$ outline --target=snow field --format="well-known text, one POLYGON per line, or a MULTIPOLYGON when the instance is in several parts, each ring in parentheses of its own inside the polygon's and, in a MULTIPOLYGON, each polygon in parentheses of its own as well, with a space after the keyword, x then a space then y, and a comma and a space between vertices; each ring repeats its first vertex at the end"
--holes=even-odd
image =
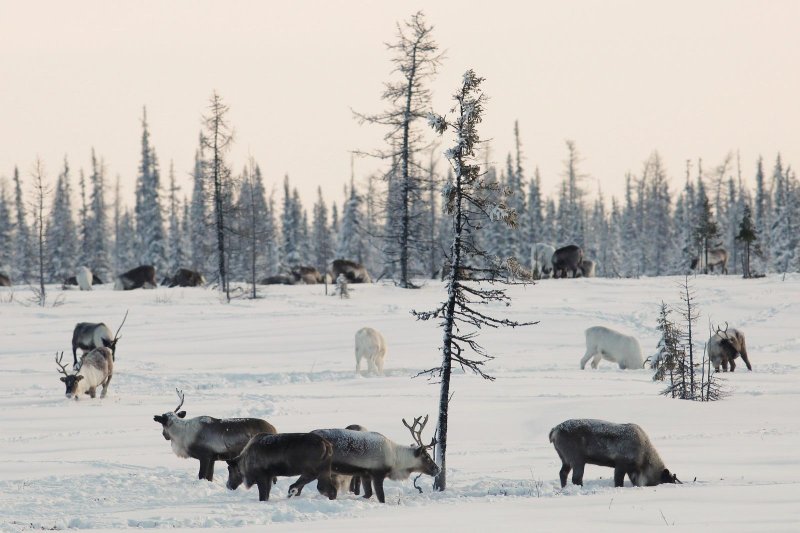
POLYGON ((419 478, 425 494, 418 494, 411 481, 386 483, 386 505, 347 494, 330 502, 310 487, 298 498, 285 498, 291 478, 281 478, 268 503, 258 503, 256 490, 225 490, 225 463, 217 463, 213 483, 197 480, 198 461, 176 458, 152 417, 177 406, 176 387, 185 391, 187 416, 261 417, 287 433, 359 423, 404 445, 412 442, 400 419, 428 413, 432 416, 423 436, 430 438, 435 426, 438 386, 412 375, 438 364, 441 333, 435 324, 415 321, 409 310, 430 308, 444 297, 440 282, 430 282, 421 290, 403 290, 387 285, 353 286, 350 301, 323 295, 322 286, 274 286, 262 289, 263 299, 221 303, 218 294, 206 289, 158 289, 154 291, 66 291, 61 306, 41 308, 18 305, 27 298, 25 288, 15 287, 14 303, 7 302, 9 290, 0 288, 0 531, 60 528, 119 529, 137 527, 263 530, 263 524, 274 523, 282 530, 423 530, 482 531, 498 525, 520 531, 550 526, 629 530, 673 524, 694 529, 713 527, 733 531, 795 531, 800 524, 800 472, 799 361, 800 276, 745 281, 737 277, 702 276, 693 280, 700 312, 698 341, 708 339, 708 319, 743 329, 754 370, 724 375, 733 396, 718 403, 703 404, 662 398, 649 370, 622 371, 604 360, 598 370, 579 370, 586 326, 604 325, 637 337, 646 356, 655 350, 657 309, 661 301, 678 304, 678 278, 544 280, 535 286, 511 288, 512 307, 491 309, 515 319, 541 321, 527 328, 482 331, 480 341, 497 358, 487 365, 496 382, 459 374, 454 377, 448 455, 448 492, 432 494, 430 477, 419 478), (685 485, 614 489, 612 469, 587 465, 583 487, 558 486, 559 459, 547 438, 550 428, 568 418, 594 418, 641 424, 666 464, 685 485), (115 331, 127 308, 131 312, 122 332, 108 398, 67 402, 53 359, 56 350, 69 352, 72 327, 78 321, 104 321, 115 331), (356 377, 352 336, 364 325, 379 329, 388 343, 385 378, 356 377))

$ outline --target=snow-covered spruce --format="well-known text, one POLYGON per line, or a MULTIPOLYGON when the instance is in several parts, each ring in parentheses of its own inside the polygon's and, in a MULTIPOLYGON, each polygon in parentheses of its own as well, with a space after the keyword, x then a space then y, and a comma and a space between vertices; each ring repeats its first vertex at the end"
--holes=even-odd
POLYGON ((635 424, 618 424, 600 420, 588 419, 569 419, 556 426, 550 431, 549 440, 554 446, 562 462, 559 475, 562 488, 566 486, 568 473, 573 469, 572 482, 576 485, 582 485, 585 464, 592 464, 614 468, 614 483, 616 487, 622 487, 626 473, 634 486, 651 486, 663 483, 680 483, 677 477, 668 470, 642 428, 635 424))
POLYGON ((165 439, 170 441, 173 452, 180 458, 194 458, 200 461, 199 479, 213 480, 214 462, 220 460, 230 460, 239 455, 253 436, 260 433, 276 434, 276 428, 262 419, 252 418, 239 418, 219 419, 208 416, 202 416, 185 420, 186 411, 179 411, 184 401, 184 394, 178 391, 180 402, 173 412, 167 412, 152 418, 162 426, 162 434, 165 439))

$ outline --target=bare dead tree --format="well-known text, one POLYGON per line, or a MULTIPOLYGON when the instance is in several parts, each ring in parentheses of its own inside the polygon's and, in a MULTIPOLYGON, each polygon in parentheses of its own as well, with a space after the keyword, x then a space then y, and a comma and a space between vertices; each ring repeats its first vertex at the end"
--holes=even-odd
POLYGON ((34 163, 32 172, 33 184, 33 199, 32 203, 37 241, 38 277, 39 287, 34 290, 35 299, 38 305, 44 307, 46 304, 46 295, 44 278, 46 251, 45 227, 44 226, 45 218, 44 211, 45 201, 52 191, 52 187, 45 183, 45 170, 41 158, 37 157, 34 163))
POLYGON ((399 286, 411 289, 410 274, 411 253, 418 245, 418 238, 415 234, 414 225, 423 214, 417 210, 416 214, 413 204, 420 201, 423 187, 422 170, 416 162, 416 154, 428 147, 420 130, 414 124, 425 118, 430 108, 431 93, 427 85, 436 73, 442 57, 432 36, 433 27, 426 23, 422 11, 416 13, 405 23, 397 25, 397 42, 385 45, 394 55, 392 62, 400 75, 399 80, 386 83, 382 97, 390 106, 384 113, 373 115, 355 113, 359 122, 387 126, 388 130, 384 137, 390 149, 367 154, 394 162, 386 177, 390 180, 387 196, 387 209, 397 221, 397 228, 387 225, 385 238, 396 241, 400 270, 399 286))
POLYGON ((464 74, 461 87, 454 96, 456 103, 451 112, 456 115, 453 119, 433 114, 429 114, 429 123, 439 135, 451 130, 456 139, 456 145, 444 152, 454 171, 454 180, 443 188, 443 199, 446 213, 452 217, 452 240, 445 284, 447 299, 433 311, 411 311, 420 320, 439 319, 443 332, 442 363, 419 374, 440 379, 439 416, 436 433, 437 446, 436 459, 441 469, 434 482, 434 489, 442 491, 446 489, 446 454, 451 371, 454 363, 490 381, 495 379, 483 370, 485 363, 493 358, 476 340, 477 331, 482 328, 513 327, 533 324, 537 322, 519 322, 491 316, 480 308, 491 303, 510 304, 510 298, 503 289, 482 286, 481 282, 514 284, 527 282, 529 275, 513 260, 501 261, 488 255, 476 242, 474 233, 487 220, 500 220, 512 229, 516 224, 516 213, 497 200, 499 185, 494 181, 486 181, 475 154, 476 148, 480 141, 477 126, 481 121, 486 97, 479 88, 483 79, 470 70, 464 74), (470 269, 470 277, 478 282, 468 284, 463 277, 464 266, 470 260, 481 259, 486 268, 470 269))

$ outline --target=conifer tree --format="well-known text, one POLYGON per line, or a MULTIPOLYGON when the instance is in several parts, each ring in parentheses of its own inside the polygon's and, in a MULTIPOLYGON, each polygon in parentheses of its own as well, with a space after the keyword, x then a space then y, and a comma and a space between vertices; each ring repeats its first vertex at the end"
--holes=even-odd
POLYGON ((27 221, 25 205, 18 168, 14 167, 13 179, 15 190, 15 209, 16 215, 14 229, 14 241, 12 265, 13 269, 11 276, 14 279, 26 284, 32 282, 34 278, 34 266, 33 262, 34 254, 34 241, 27 221))
MULTIPOLYGON (((446 213, 451 217, 452 237, 446 279, 447 299, 432 312, 412 312, 420 320, 440 319, 444 334, 441 364, 422 373, 440 379, 439 414, 436 433, 437 444, 436 459, 441 469, 434 482, 434 490, 446 490, 446 454, 448 439, 448 423, 450 400, 450 380, 453 363, 488 380, 495 379, 483 370, 485 362, 493 358, 475 340, 476 331, 468 331, 473 328, 527 325, 504 318, 497 318, 486 314, 483 307, 490 303, 510 304, 510 299, 503 290, 472 285, 468 287, 462 283, 462 266, 469 264, 467 259, 478 257, 487 259, 485 252, 475 247, 469 236, 482 217, 502 220, 512 229, 516 224, 516 212, 496 202, 497 184, 483 180, 480 165, 476 163, 475 149, 480 141, 476 127, 481 121, 485 97, 480 90, 481 79, 471 69, 464 74, 462 86, 454 97, 456 104, 452 111, 457 115, 451 120, 439 115, 429 114, 429 123, 439 135, 450 129, 456 138, 456 145, 444 152, 454 171, 454 182, 443 191, 446 213)), ((521 273, 518 263, 509 261, 502 265, 494 263, 476 271, 478 278, 495 280, 503 269, 512 277, 521 273)))
POLYGON ((51 214, 46 234, 46 239, 50 244, 50 248, 48 272, 48 278, 55 282, 62 282, 75 273, 75 261, 78 256, 78 246, 77 235, 71 205, 70 170, 66 156, 64 162, 64 167, 58 178, 55 193, 51 214))
POLYGON ((136 220, 137 252, 139 264, 155 266, 157 272, 162 272, 167 269, 166 252, 167 242, 164 228, 162 210, 160 203, 160 173, 155 148, 151 145, 146 110, 143 110, 140 164, 136 187, 136 201, 135 210, 136 220))
POLYGON ((107 206, 105 200, 105 169, 102 161, 98 161, 93 148, 92 151, 92 172, 90 176, 90 180, 92 187, 90 211, 87 215, 87 221, 86 236, 90 259, 86 264, 92 271, 103 279, 110 279, 111 269, 111 251, 109 239, 109 231, 107 215, 107 206))
POLYGON ((328 265, 332 259, 333 253, 333 246, 330 228, 328 225, 328 213, 326 204, 322 195, 321 187, 318 187, 318 197, 313 209, 312 233, 313 251, 312 263, 321 273, 325 273, 328 269, 328 265))
POLYGON ((11 275, 10 267, 12 263, 13 253, 12 215, 11 214, 10 202, 7 193, 5 179, 0 179, 0 272, 6 275, 11 275))
POLYGON ((737 240, 743 243, 744 248, 742 261, 743 277, 748 278, 752 277, 750 265, 750 260, 752 243, 757 240, 757 234, 756 229, 751 217, 751 210, 749 204, 744 204, 744 212, 739 227, 739 231, 736 237, 737 240))
POLYGON ((351 182, 349 197, 344 206, 336 252, 336 258, 349 260, 358 262, 363 264, 365 245, 363 235, 363 220, 362 205, 363 201, 354 184, 351 182))
POLYGON ((171 160, 169 174, 169 208, 168 223, 169 227, 168 238, 168 251, 169 249, 167 264, 168 272, 171 277, 178 269, 186 264, 187 251, 184 246, 184 242, 180 220, 182 215, 177 194, 180 189, 175 182, 174 164, 171 160))
POLYGON ((435 74, 440 62, 438 47, 432 36, 433 28, 426 23, 422 12, 418 12, 402 25, 398 24, 397 42, 386 45, 395 55, 391 60, 400 76, 399 80, 386 83, 382 97, 389 105, 388 111, 375 115, 357 115, 361 122, 387 126, 389 130, 384 137, 390 149, 374 155, 394 161, 388 193, 387 209, 397 220, 397 224, 387 224, 385 239, 394 241, 397 247, 399 274, 398 285, 404 288, 411 288, 411 267, 414 253, 419 253, 420 239, 419 231, 420 217, 415 215, 414 204, 421 202, 424 188, 423 170, 415 163, 418 153, 427 147, 422 134, 415 125, 426 116, 430 108, 431 94, 427 85, 435 74))

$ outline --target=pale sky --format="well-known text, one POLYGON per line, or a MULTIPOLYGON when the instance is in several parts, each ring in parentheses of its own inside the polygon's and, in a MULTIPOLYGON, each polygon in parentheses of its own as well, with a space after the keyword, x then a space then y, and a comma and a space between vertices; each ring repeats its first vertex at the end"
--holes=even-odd
MULTIPOLYGON (((707 169, 719 163, 728 151, 740 150, 744 177, 751 183, 756 156, 763 154, 770 168, 779 150, 787 161, 800 166, 800 30, 800 1, 454 1, 137 1, 0 1, 0 176, 10 177, 15 163, 27 178, 35 157, 41 155, 53 183, 66 154, 73 169, 88 168, 91 147, 104 157, 110 178, 120 174, 125 193, 131 201, 139 159, 141 109, 147 106, 152 139, 165 176, 171 159, 186 195, 202 114, 215 88, 229 106, 237 138, 229 159, 237 173, 251 154, 261 166, 269 187, 279 186, 286 172, 309 206, 319 183, 327 199, 341 202, 343 183, 350 177, 350 150, 380 148, 384 129, 356 124, 350 109, 371 113, 382 109, 381 84, 390 78, 390 56, 382 43, 395 39, 395 23, 422 9, 446 58, 433 85, 435 111, 447 111, 462 74, 469 67, 485 78, 484 90, 490 98, 480 132, 492 141, 493 159, 501 166, 513 144, 513 122, 519 119, 527 174, 540 167, 546 196, 555 195, 562 173, 566 139, 574 139, 584 159, 581 169, 592 178, 585 183, 593 194, 599 184, 607 194, 621 195, 626 171, 637 173, 652 150, 659 149, 674 184, 682 183, 686 158, 702 157, 707 169)), ((381 163, 357 160, 356 176, 363 179, 381 163)))

